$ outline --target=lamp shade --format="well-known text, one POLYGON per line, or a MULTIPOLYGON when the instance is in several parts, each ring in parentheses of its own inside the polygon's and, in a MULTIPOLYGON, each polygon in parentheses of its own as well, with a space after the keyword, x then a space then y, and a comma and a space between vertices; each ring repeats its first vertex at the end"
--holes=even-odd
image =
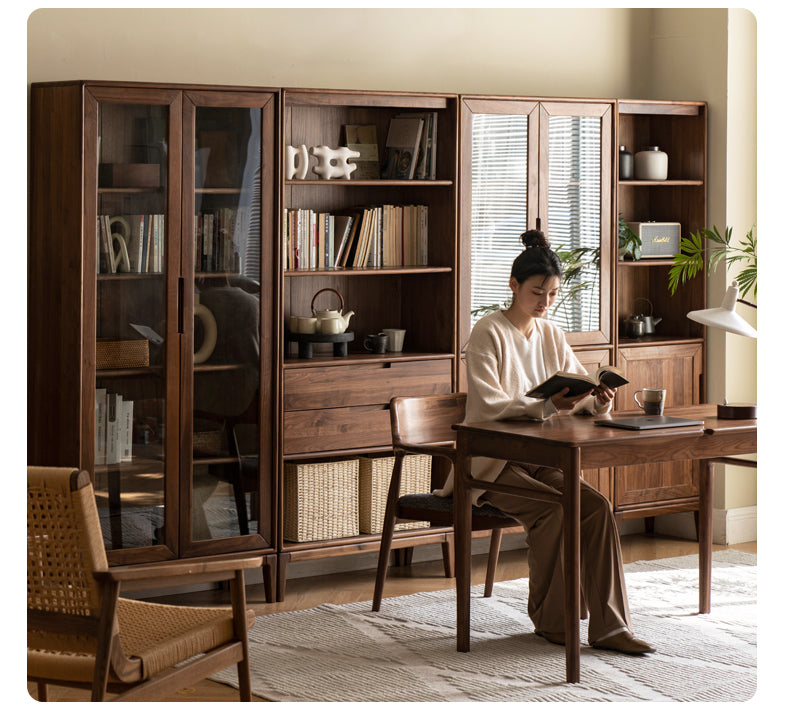
POLYGON ((734 311, 738 296, 738 288, 737 281, 733 281, 727 290, 721 307, 688 312, 687 317, 692 320, 705 325, 722 329, 728 332, 748 337, 757 337, 757 331, 745 320, 734 311))

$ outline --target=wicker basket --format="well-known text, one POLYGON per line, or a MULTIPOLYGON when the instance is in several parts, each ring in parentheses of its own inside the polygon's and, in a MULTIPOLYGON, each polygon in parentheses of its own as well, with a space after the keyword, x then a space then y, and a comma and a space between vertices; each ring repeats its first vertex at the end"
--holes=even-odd
POLYGON ((358 459, 354 460, 313 463, 285 463, 285 511, 284 536, 287 541, 303 542, 359 535, 358 484, 358 459))
MULTIPOLYGON (((359 498, 360 508, 360 533, 378 534, 382 532, 387 497, 395 456, 380 458, 360 458, 359 476, 360 492, 359 498)), ((404 457, 399 495, 431 492, 431 457, 426 455, 408 455, 404 457)), ((420 521, 396 523, 395 530, 405 530, 428 527, 431 523, 420 521)))
POLYGON ((96 369, 111 369, 145 367, 149 366, 149 344, 147 339, 118 340, 110 339, 97 339, 96 344, 96 369))

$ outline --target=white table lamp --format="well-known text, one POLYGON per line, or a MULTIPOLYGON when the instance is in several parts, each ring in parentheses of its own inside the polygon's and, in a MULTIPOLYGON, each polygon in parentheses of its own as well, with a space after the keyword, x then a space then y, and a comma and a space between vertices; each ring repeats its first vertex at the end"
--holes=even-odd
MULTIPOLYGON (((686 315, 689 319, 708 326, 722 329, 728 332, 748 337, 757 338, 757 331, 745 320, 735 312, 735 307, 738 300, 738 288, 737 281, 733 281, 727 290, 724 298, 720 307, 702 310, 691 311, 686 315)), ((741 419, 749 419, 756 418, 756 405, 750 404, 728 404, 725 398, 725 403, 717 405, 717 414, 718 418, 741 419)))

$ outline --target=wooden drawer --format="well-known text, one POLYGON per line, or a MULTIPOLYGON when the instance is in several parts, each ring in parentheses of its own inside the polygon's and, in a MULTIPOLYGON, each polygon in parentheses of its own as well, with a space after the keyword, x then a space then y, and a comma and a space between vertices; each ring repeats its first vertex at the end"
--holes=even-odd
POLYGON ((372 362, 324 367, 287 369, 284 375, 284 411, 310 410, 368 405, 387 405, 393 396, 410 395, 417 396, 440 393, 450 393, 452 386, 452 360, 448 359, 430 360, 372 362))
POLYGON ((326 409, 317 409, 285 412, 283 424, 284 453, 288 455, 330 451, 337 451, 391 446, 390 414, 387 404, 326 409))

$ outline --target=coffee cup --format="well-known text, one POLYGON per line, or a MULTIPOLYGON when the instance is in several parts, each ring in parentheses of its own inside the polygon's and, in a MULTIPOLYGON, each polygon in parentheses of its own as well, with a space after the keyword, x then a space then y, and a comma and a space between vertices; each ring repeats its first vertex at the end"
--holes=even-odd
POLYGON ((634 393, 634 400, 641 409, 643 409, 646 415, 662 415, 666 393, 666 389, 643 388, 634 393), (638 398, 641 393, 642 401, 638 398))
POLYGON ((386 352, 388 344, 388 336, 382 332, 377 334, 371 334, 366 337, 363 342, 363 345, 365 349, 376 354, 382 354, 386 352))
POLYGON ((297 332, 303 334, 313 334, 316 332, 317 324, 317 319, 314 317, 297 317, 296 320, 297 328, 297 332))
POLYGON ((402 352, 406 329, 386 328, 381 331, 388 336, 389 341, 388 352, 402 352))

